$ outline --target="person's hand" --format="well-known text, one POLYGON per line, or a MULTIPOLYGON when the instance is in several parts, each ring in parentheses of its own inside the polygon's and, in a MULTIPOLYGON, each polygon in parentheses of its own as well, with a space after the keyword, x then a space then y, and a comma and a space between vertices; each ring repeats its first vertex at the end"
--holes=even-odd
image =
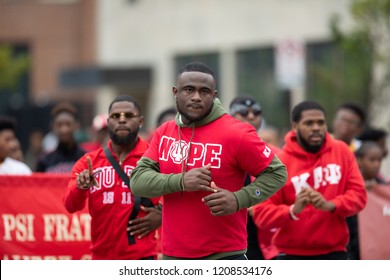
POLYGON ((251 218, 253 215, 253 206, 252 206, 248 208, 247 207, 248 214, 251 218))
POLYGON ((378 184, 376 180, 374 179, 370 179, 372 180, 365 180, 365 186, 367 190, 371 190, 371 189, 376 187, 378 184))
POLYGON ((139 239, 150 233, 151 231, 155 230, 159 227, 161 226, 161 210, 158 209, 154 207, 147 207, 141 206, 141 210, 148 213, 147 215, 141 218, 137 218, 128 222, 129 226, 127 227, 127 231, 129 231, 131 236, 138 235, 139 239))
POLYGON ((292 212, 295 214, 298 214, 303 211, 303 210, 310 201, 310 196, 309 196, 312 190, 309 188, 302 188, 300 192, 297 194, 293 209, 292 208, 292 212))
POLYGON ((184 191, 207 191, 216 192, 216 190, 210 187, 211 179, 212 181, 211 170, 210 172, 211 165, 209 164, 205 166, 200 168, 196 168, 192 169, 187 172, 184 173, 183 181, 184 187, 184 191))
POLYGON ((86 159, 87 161, 88 167, 89 168, 84 170, 78 174, 75 175, 77 175, 76 180, 76 187, 77 189, 86 190, 93 186, 99 186, 99 185, 93 173, 92 163, 90 158, 89 155, 86 159))
POLYGON ((324 198, 322 194, 314 190, 312 190, 309 195, 310 199, 310 203, 317 209, 325 211, 329 211, 333 212, 335 210, 335 206, 333 202, 328 201, 324 198))
POLYGON ((211 182, 211 188, 218 192, 205 196, 202 200, 205 204, 209 208, 212 215, 216 216, 220 216, 227 215, 235 213, 238 209, 238 203, 236 198, 234 194, 227 190, 217 187, 214 182, 211 182))

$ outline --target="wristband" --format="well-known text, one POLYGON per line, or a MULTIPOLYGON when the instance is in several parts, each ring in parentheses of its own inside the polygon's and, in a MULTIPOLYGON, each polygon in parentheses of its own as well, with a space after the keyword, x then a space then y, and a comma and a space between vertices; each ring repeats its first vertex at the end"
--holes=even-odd
POLYGON ((294 204, 292 204, 289 209, 289 213, 291 218, 296 221, 300 219, 293 213, 293 210, 294 204))

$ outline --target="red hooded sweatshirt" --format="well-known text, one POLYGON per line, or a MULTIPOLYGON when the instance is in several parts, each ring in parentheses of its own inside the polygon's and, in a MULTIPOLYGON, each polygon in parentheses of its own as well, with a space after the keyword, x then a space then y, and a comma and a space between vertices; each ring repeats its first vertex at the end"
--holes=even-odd
MULTIPOLYGON (((140 239, 135 236, 136 244, 128 245, 127 231, 129 216, 133 209, 133 205, 134 198, 129 188, 118 175, 105 155, 103 148, 88 153, 78 160, 74 166, 71 180, 69 182, 67 191, 64 201, 65 208, 71 213, 83 209, 87 200, 89 210, 91 217, 91 242, 92 259, 120 260, 121 259, 140 259, 148 257, 156 257, 157 253, 156 249, 157 243, 154 231, 140 239), (76 188, 76 174, 88 168, 86 157, 91 157, 93 172, 101 170, 96 179, 101 186, 94 186, 87 191, 76 188)), ((137 143, 133 150, 126 156, 121 165, 126 174, 130 175, 140 157, 143 155, 148 146, 147 142, 139 138, 137 143)), ((137 218, 144 217, 147 213, 141 209, 137 218)), ((108 145, 116 160, 118 160, 116 154, 112 151, 111 140, 108 145)), ((158 197, 151 200, 155 205, 158 201, 158 197)))
POLYGON ((281 161, 286 165, 288 173, 288 179, 285 185, 274 195, 264 202, 255 206, 253 212, 254 221, 259 228, 279 228, 273 238, 273 242, 282 253, 305 256, 325 254, 337 251, 346 251, 346 247, 349 237, 348 228, 344 218, 356 214, 364 208, 367 198, 364 182, 353 154, 345 143, 334 139, 327 132, 324 144, 320 151, 314 154, 305 151, 299 146, 295 132, 291 131, 285 137, 285 145, 278 155, 281 161), (300 220, 293 220, 289 213, 290 206, 295 203, 296 195, 303 188, 312 188, 321 193, 326 200, 332 201, 337 209, 333 212, 319 210, 308 204, 298 216, 300 220))

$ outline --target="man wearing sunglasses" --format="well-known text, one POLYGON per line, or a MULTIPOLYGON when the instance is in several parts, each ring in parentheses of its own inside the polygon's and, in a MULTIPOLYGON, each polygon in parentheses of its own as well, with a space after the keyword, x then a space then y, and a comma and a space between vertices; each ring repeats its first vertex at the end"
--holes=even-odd
MULTIPOLYGON (((277 248, 270 243, 273 235, 273 231, 258 229, 253 220, 252 215, 252 208, 248 208, 247 232, 248 236, 247 237, 248 246, 246 254, 249 260, 253 260, 272 259, 276 257, 278 253, 277 248)), ((262 109, 259 103, 255 99, 248 95, 240 95, 232 100, 229 107, 230 111, 230 115, 239 120, 251 124, 258 132, 262 124, 262 109)), ((250 184, 253 178, 247 173, 244 184, 245 186, 250 184)), ((267 144, 276 154, 280 149, 267 143, 267 144)))
MULTIPOLYGON (((116 260, 135 259, 157 259, 157 244, 154 231, 161 225, 161 210, 154 207, 151 202, 134 196, 130 191, 128 178, 136 164, 149 145, 139 137, 138 132, 144 121, 140 107, 137 101, 129 96, 119 96, 109 105, 107 122, 110 139, 106 147, 87 153, 74 165, 65 200, 65 207, 71 213, 83 209, 88 197, 88 204, 91 220, 92 259, 116 260)), ((151 199, 154 205, 158 204, 158 198, 151 199)))
POLYGON ((262 109, 259 103, 258 103, 250 96, 244 95, 246 96, 239 96, 232 100, 229 107, 230 109, 230 115, 239 120, 250 124, 255 127, 256 131, 258 131, 261 125, 262 119, 262 109))

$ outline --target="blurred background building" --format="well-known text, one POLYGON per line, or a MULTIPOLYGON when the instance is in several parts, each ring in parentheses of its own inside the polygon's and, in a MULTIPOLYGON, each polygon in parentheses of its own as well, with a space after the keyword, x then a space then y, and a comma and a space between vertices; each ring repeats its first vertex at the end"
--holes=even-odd
MULTIPOLYGON (((351 100, 362 105, 369 112, 370 122, 389 131, 390 127, 389 91, 379 90, 375 79, 386 76, 386 70, 375 64, 376 50, 372 43, 373 39, 359 29, 362 25, 351 5, 358 1, 344 0, 117 0, 0 0, 0 112, 16 116, 19 122, 18 134, 25 149, 29 135, 34 129, 40 129, 46 133, 49 129, 49 112, 54 103, 61 100, 71 101, 80 108, 81 133, 87 130, 96 114, 106 112, 108 104, 118 94, 130 94, 137 98, 144 109, 146 128, 154 126, 155 120, 160 111, 174 104, 171 89, 174 84, 177 70, 187 62, 201 61, 210 65, 217 73, 219 95, 225 108, 237 94, 250 94, 262 105, 266 121, 283 130, 289 128, 289 113, 292 106, 304 99, 313 99, 323 104, 329 115, 329 121, 339 103, 351 100)), ((384 167, 390 170, 390 164, 383 163, 384 167)))

